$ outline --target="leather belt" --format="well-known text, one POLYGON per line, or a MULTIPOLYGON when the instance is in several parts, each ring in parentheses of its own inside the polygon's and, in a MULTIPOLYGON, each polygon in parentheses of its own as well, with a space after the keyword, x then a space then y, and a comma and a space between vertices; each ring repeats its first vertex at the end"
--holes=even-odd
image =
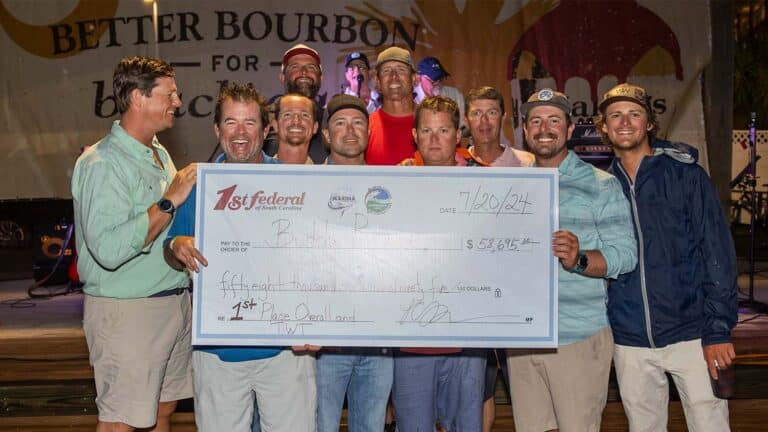
POLYGON ((149 298, 165 297, 169 296, 180 295, 187 291, 188 291, 188 287, 178 287, 180 288, 176 288, 158 292, 149 296, 149 298))

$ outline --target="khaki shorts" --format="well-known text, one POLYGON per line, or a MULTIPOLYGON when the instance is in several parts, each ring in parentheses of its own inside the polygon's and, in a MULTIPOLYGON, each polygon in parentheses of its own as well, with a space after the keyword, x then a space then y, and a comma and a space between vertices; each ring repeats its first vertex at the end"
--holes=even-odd
POLYGON ((191 307, 189 293, 156 298, 125 299, 85 296, 83 326, 90 353, 90 362, 93 367, 97 393, 96 403, 99 413, 99 421, 124 423, 137 428, 152 427, 155 423, 159 403, 192 397, 191 350, 191 307))
POLYGON ((730 431, 728 401, 715 397, 712 391, 709 374, 700 339, 670 344, 662 348, 650 348, 615 345, 614 360, 622 402, 628 419, 630 431, 651 431, 666 430, 668 421, 669 387, 666 372, 670 373, 678 391, 689 431, 697 431, 725 432, 730 431))
POLYGON ((508 350, 508 368, 515 426, 517 432, 538 432, 555 429, 565 432, 598 432, 607 397, 609 375, 613 350, 613 339, 610 329, 606 327, 584 341, 561 346, 554 352, 530 354, 530 352, 523 353, 519 350, 508 350))

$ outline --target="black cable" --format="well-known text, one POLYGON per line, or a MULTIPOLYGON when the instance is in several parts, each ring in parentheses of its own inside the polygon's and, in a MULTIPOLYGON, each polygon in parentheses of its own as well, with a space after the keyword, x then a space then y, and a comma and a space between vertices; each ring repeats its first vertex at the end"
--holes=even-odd
POLYGON ((12 308, 24 309, 29 308, 35 307, 36 304, 31 298, 27 297, 26 298, 8 299, 0 301, 0 305, 5 306, 12 308))
POLYGON ((762 313, 758 313, 748 318, 742 319, 744 320, 737 321, 737 324, 742 324, 756 319, 762 316, 767 316, 766 314, 762 313))
POLYGON ((220 147, 220 143, 217 143, 212 152, 209 156, 207 160, 208 163, 210 163, 214 162, 215 157, 220 147))

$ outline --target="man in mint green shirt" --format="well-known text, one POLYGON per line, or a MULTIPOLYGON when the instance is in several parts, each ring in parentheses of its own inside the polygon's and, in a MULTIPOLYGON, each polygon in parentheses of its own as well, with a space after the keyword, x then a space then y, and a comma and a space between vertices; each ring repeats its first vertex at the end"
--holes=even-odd
POLYGON ((84 327, 96 384, 99 415, 97 431, 127 431, 154 426, 156 431, 167 431, 177 400, 192 396, 190 365, 191 353, 191 311, 186 276, 168 267, 164 262, 162 244, 176 208, 186 200, 196 180, 196 167, 191 165, 177 172, 168 153, 154 134, 173 126, 175 110, 181 105, 172 67, 161 60, 141 57, 122 59, 113 73, 113 84, 116 103, 121 116, 106 137, 86 150, 76 163, 71 184, 74 208, 79 274, 85 282, 84 327))
POLYGON ((637 248, 629 205, 617 179, 611 175, 588 164, 566 147, 574 128, 571 118, 571 104, 565 95, 550 89, 542 89, 533 94, 521 107, 526 141, 535 158, 536 166, 559 169, 559 230, 553 234, 552 248, 554 256, 559 259, 558 278, 558 352, 541 352, 524 355, 509 355, 508 362, 515 428, 519 432, 559 430, 568 431, 599 431, 607 396, 609 372, 613 353, 613 341, 607 318, 606 299, 606 279, 613 279, 634 269, 637 262, 637 248))

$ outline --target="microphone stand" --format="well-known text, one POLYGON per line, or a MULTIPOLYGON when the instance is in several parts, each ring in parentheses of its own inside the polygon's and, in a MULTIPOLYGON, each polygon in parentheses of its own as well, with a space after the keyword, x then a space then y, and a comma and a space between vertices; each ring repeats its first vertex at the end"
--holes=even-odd
POLYGON ((756 234, 756 219, 758 208, 758 204, 756 186, 756 162, 758 158, 756 148, 756 112, 751 112, 748 126, 749 132, 748 137, 750 148, 750 170, 751 178, 749 182, 751 201, 750 224, 750 247, 748 256, 749 266, 749 286, 747 299, 739 301, 739 307, 751 313, 764 313, 768 312, 768 305, 755 300, 754 293, 755 266, 756 234))
POLYGON ((358 84, 357 97, 360 98, 361 98, 361 86, 365 79, 363 75, 359 74, 358 74, 356 78, 358 84))

